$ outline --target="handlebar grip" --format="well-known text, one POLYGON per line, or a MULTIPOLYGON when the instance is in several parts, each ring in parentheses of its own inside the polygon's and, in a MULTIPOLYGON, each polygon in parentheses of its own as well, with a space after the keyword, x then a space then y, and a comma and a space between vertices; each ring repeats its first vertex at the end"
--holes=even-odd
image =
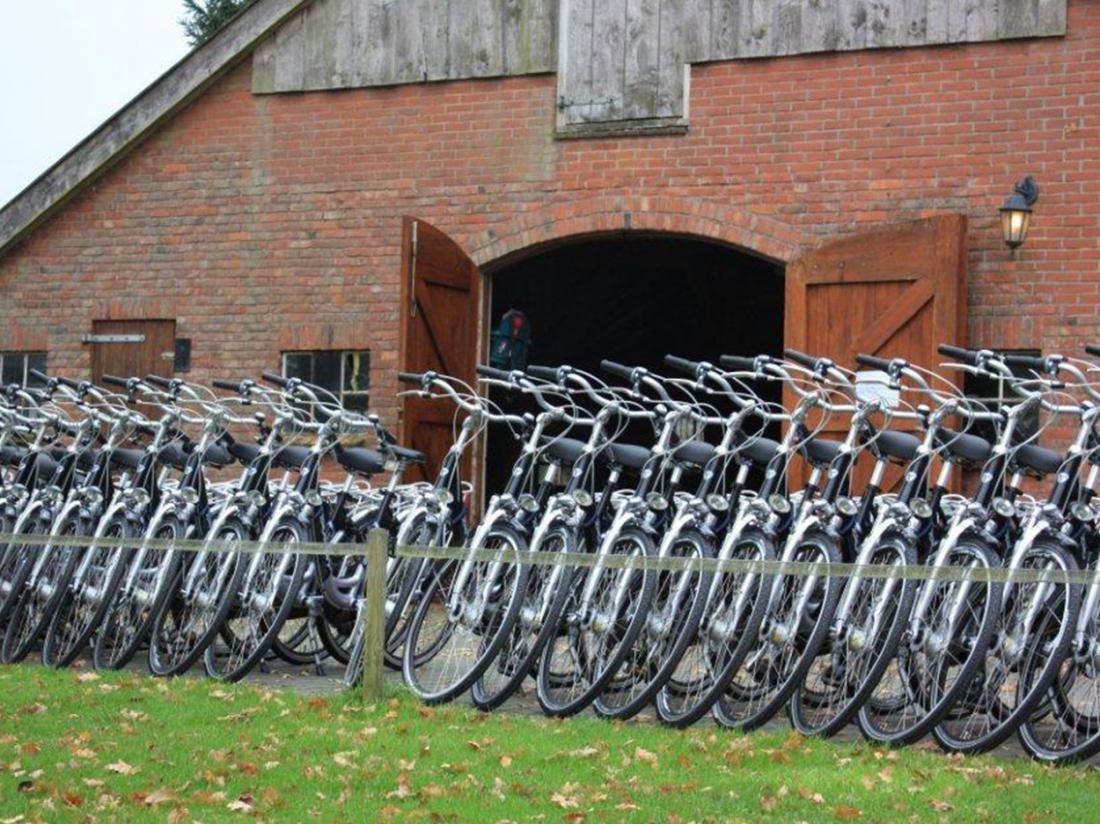
POLYGON ((36 369, 33 368, 29 370, 29 374, 37 379, 43 383, 49 383, 50 378, 47 374, 36 369))
POLYGON ((494 367, 480 364, 476 366, 477 373, 482 376, 488 378, 503 381, 509 381, 512 374, 505 370, 498 369, 494 367))
MULTIPOLYGON (((423 377, 422 373, 402 372, 398 372, 398 380, 401 382, 420 385, 423 377)), ((482 369, 479 365, 478 370, 482 369)))
POLYGON ((148 375, 145 379, 148 383, 165 389, 169 389, 172 383, 171 380, 155 375, 148 375))
POLYGON ((818 362, 818 358, 794 349, 784 349, 784 356, 790 360, 812 369, 815 368, 818 362))
POLYGON ((112 375, 102 375, 102 383, 106 385, 129 390, 129 381, 126 379, 112 375))
POLYGON ((1087 344, 1085 347, 1085 351, 1089 354, 1100 357, 1100 344, 1087 344))
POLYGON ((977 353, 963 348, 946 344, 940 344, 937 349, 940 354, 954 358, 959 361, 971 365, 977 365, 978 360, 977 353))
POLYGON ((223 379, 213 379, 211 383, 213 387, 223 389, 234 392, 239 392, 242 383, 223 379))
POLYGON ((1013 354, 1014 355, 1004 355, 1003 360, 1006 365, 1016 367, 1032 370, 1036 372, 1043 373, 1048 371, 1048 365, 1047 360, 1043 357, 1013 354))
POLYGON ((869 367, 883 371, 888 371, 891 365, 891 360, 882 358, 876 356, 861 354, 857 354, 855 358, 857 364, 869 367))
POLYGON ((540 379, 554 382, 558 382, 558 370, 552 367, 537 365, 528 365, 526 371, 532 376, 540 379))
POLYGON ((670 354, 665 356, 664 363, 668 366, 686 373, 694 374, 699 370, 700 363, 676 356, 670 354))
POLYGON ((602 360, 600 364, 602 369, 610 374, 617 376, 629 381, 633 379, 634 372, 635 370, 622 364, 608 360, 602 360))
POLYGON ((756 360, 753 358, 731 355, 721 355, 719 361, 720 365, 731 370, 744 371, 756 371, 756 360))
POLYGON ((271 372, 264 371, 262 374, 262 378, 266 381, 274 385, 284 388, 288 386, 290 381, 282 376, 271 372))

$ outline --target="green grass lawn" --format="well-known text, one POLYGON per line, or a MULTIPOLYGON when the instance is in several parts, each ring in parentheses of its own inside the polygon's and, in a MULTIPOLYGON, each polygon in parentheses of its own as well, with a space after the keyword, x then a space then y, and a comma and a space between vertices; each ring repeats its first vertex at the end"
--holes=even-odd
POLYGON ((559 722, 504 714, 484 715, 462 707, 427 708, 400 694, 370 706, 353 694, 308 700, 295 694, 188 679, 165 681, 145 677, 0 667, 0 822, 201 821, 371 822, 376 821, 590 821, 884 821, 1089 821, 1100 806, 1100 772, 1089 769, 1049 770, 1022 760, 953 759, 922 748, 891 752, 860 744, 827 743, 785 734, 737 735, 705 723, 683 733, 648 724, 610 724, 588 716, 559 722))

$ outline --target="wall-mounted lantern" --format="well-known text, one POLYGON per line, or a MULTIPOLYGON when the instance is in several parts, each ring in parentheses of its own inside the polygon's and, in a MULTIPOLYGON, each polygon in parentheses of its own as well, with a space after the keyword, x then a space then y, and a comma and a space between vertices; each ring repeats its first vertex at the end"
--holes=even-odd
POLYGON ((1015 184, 1013 193, 1000 209, 1004 242, 1012 250, 1019 248, 1025 241, 1029 229, 1032 207, 1039 197, 1039 187, 1032 176, 1028 176, 1015 184))

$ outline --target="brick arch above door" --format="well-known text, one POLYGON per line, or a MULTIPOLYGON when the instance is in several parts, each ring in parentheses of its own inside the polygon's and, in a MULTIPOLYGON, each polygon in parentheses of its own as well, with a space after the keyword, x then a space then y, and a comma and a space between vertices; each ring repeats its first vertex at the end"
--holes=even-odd
POLYGON ((632 231, 663 232, 707 238, 729 244, 782 263, 795 259, 804 246, 805 238, 799 230, 781 221, 712 200, 673 197, 665 195, 606 194, 573 201, 552 203, 535 210, 519 213, 499 226, 465 235, 461 241, 479 267, 499 262, 519 252, 561 240, 585 235, 632 231))

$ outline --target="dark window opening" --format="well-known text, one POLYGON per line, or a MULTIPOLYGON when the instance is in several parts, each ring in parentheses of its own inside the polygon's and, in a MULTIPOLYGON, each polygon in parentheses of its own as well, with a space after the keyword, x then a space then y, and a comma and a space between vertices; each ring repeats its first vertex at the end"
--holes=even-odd
POLYGON ((352 411, 365 412, 369 407, 370 373, 370 352, 366 350, 343 351, 339 350, 322 350, 283 352, 283 376, 295 377, 329 391, 338 398, 345 408, 352 411))
MULTIPOLYGON (((510 308, 524 312, 530 325, 529 364, 554 365, 567 364, 595 373, 612 384, 620 381, 600 371, 602 358, 652 369, 668 375, 676 375, 662 363, 666 354, 716 362, 721 354, 749 355, 781 353, 783 338, 784 278, 782 266, 721 244, 670 235, 587 240, 557 247, 492 272, 492 305, 488 325, 492 330, 510 308)), ((493 429, 489 441, 486 482, 490 493, 502 489, 519 448, 507 433, 493 429)), ((652 430, 639 429, 625 433, 622 441, 652 445, 652 430)), ((492 398, 511 410, 527 408, 522 400, 494 390, 492 398)), ((756 387, 765 400, 779 401, 779 390, 774 383, 756 387)))
POLYGON ((30 380, 30 370, 35 370, 45 373, 47 369, 47 352, 33 351, 31 352, 0 352, 0 372, 4 385, 18 384, 24 386, 37 381, 30 380))

